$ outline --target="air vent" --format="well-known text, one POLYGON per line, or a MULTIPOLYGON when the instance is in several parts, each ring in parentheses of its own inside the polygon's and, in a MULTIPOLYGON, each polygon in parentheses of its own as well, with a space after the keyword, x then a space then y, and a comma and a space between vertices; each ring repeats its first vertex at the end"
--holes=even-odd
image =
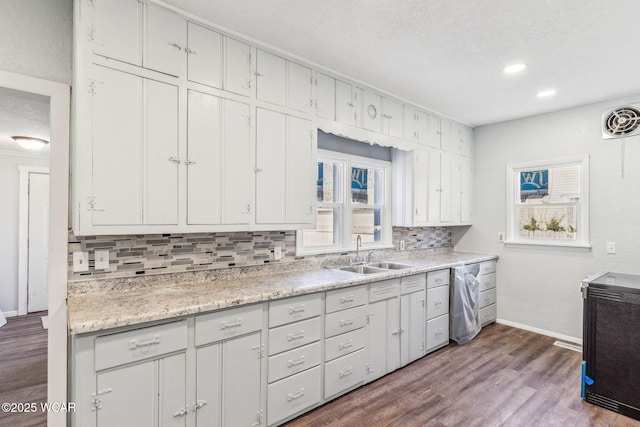
POLYGON ((632 104, 625 106, 616 108, 605 111, 602 116, 602 131, 603 139, 623 138, 640 134, 640 104, 632 104))

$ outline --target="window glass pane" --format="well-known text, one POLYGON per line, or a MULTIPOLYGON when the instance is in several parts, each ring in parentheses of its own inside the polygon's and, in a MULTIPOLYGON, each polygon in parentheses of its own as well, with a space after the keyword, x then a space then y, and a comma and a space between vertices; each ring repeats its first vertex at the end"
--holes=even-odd
POLYGON ((352 243, 355 243, 358 235, 360 235, 363 243, 370 242, 381 242, 381 209, 358 208, 352 210, 352 243))
POLYGON ((576 206, 546 206, 524 206, 520 207, 519 218, 519 236, 523 238, 534 239, 549 239, 576 240, 577 220, 577 210, 576 206))
POLYGON ((351 192, 351 199, 352 203, 368 205, 380 204, 384 204, 384 200, 382 192, 384 181, 384 170, 375 168, 364 168, 355 166, 351 168, 351 182, 350 186, 351 192))
POLYGON ((321 202, 336 203, 340 203, 341 201, 340 186, 342 165, 338 163, 326 161, 318 162, 317 171, 317 201, 321 202))
POLYGON ((572 165, 570 166, 560 166, 541 169, 521 171, 519 174, 519 199, 520 203, 538 203, 543 202, 559 203, 576 202, 580 200, 581 189, 580 174, 580 165, 572 165))
POLYGON ((303 230, 303 245, 306 247, 321 246, 330 246, 339 244, 339 209, 318 208, 317 213, 317 221, 315 230, 303 230))

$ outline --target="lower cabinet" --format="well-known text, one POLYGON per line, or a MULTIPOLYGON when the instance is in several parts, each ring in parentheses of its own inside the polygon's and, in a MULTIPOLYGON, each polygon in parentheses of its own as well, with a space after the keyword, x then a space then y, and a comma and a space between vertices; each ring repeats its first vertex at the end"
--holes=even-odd
POLYGON ((481 324, 483 327, 496 321, 497 317, 497 311, 496 272, 496 261, 494 260, 482 262, 480 265, 480 270, 478 278, 480 282, 479 309, 479 316, 481 324))
POLYGON ((427 273, 427 298, 426 321, 426 351, 429 352, 445 346, 449 343, 449 291, 450 269, 445 269, 427 273))
POLYGON ((400 367, 400 332, 399 299, 400 279, 392 279, 369 284, 369 303, 367 312, 368 356, 366 366, 366 382, 369 382, 397 369, 400 367))

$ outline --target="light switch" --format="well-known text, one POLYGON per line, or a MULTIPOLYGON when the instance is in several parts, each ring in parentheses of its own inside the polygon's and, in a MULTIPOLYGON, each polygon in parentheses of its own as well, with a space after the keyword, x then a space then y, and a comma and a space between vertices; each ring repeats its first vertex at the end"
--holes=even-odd
POLYGON ((282 259, 282 248, 280 247, 274 247, 274 260, 277 261, 282 259))
POLYGON ((606 250, 608 254, 615 254, 616 252, 616 243, 614 242, 607 242, 606 245, 606 250))
POLYGON ((500 243, 504 243, 505 241, 505 233, 503 232, 499 232, 497 236, 497 241, 500 243))
POLYGON ((98 270, 105 270, 109 268, 109 250, 96 250, 95 253, 95 269, 98 270))
POLYGON ((89 252, 73 252, 73 272, 85 272, 89 271, 89 252))

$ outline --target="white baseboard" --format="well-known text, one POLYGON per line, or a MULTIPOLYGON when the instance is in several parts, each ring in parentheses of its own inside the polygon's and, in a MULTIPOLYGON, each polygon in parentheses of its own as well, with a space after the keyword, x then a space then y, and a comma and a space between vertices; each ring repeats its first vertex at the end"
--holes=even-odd
POLYGON ((18 315, 18 311, 3 311, 4 316, 8 318, 9 317, 14 317, 18 315))
POLYGON ((536 333, 543 335, 552 337, 563 341, 570 342, 575 344, 582 345, 583 340, 580 338, 572 337, 567 335, 561 334, 527 325, 509 321, 502 319, 497 319, 496 323, 502 324, 536 333))

